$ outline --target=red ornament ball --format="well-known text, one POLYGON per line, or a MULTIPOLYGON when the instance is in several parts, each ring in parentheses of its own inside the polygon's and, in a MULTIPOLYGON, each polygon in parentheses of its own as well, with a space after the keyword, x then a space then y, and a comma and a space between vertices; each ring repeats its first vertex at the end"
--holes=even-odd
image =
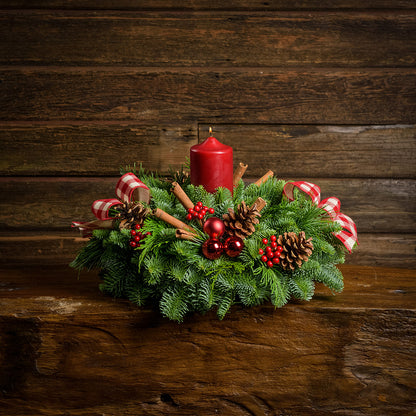
POLYGON ((223 246, 219 240, 212 238, 205 241, 202 246, 202 251, 205 257, 211 260, 215 260, 219 258, 222 255, 223 251, 223 246))
POLYGON ((203 226, 203 228, 204 232, 208 234, 211 238, 215 239, 219 237, 223 234, 225 230, 225 226, 222 220, 216 217, 211 217, 206 220, 203 226))
POLYGON ((234 236, 235 237, 230 237, 225 240, 224 245, 224 250, 226 254, 230 257, 236 257, 240 254, 244 247, 244 243, 242 239, 238 237, 234 236))

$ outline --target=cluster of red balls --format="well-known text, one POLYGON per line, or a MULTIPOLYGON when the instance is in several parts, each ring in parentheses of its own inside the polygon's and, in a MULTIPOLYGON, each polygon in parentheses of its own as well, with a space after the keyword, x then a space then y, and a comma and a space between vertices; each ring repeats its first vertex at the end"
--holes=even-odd
POLYGON ((206 206, 204 206, 202 202, 198 201, 194 206, 193 208, 188 208, 188 213, 186 218, 187 220, 198 219, 202 220, 205 216, 208 213, 213 215, 215 211, 214 208, 210 208, 206 206))
POLYGON ((268 267, 272 267, 275 265, 280 263, 280 257, 283 250, 282 246, 278 245, 276 236, 272 235, 270 238, 270 246, 269 241, 266 237, 262 239, 263 244, 266 246, 264 250, 261 248, 259 249, 259 253, 261 256, 261 260, 266 263, 268 267))
POLYGON ((143 233, 138 230, 142 229, 140 224, 135 224, 135 228, 130 231, 131 238, 129 243, 132 248, 140 247, 140 241, 147 237, 146 236, 152 234, 149 232, 143 233))

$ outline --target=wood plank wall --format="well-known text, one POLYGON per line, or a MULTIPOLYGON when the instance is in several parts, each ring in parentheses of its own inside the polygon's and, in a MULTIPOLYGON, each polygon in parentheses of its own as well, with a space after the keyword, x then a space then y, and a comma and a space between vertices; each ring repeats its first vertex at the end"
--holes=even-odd
POLYGON ((112 197, 119 166, 141 160, 145 167, 166 173, 168 167, 182 164, 191 146, 206 137, 209 124, 213 126, 217 137, 234 148, 236 162, 248 162, 247 179, 259 177, 270 167, 280 178, 309 180, 321 186, 323 197, 335 195, 341 199, 343 211, 357 222, 361 246, 347 261, 351 263, 415 268, 416 264, 415 185, 416 87, 416 3, 412 0, 316 0, 306 1, 278 0, 258 1, 164 0, 42 1, 14 0, 0 2, 0 134, 2 144, 0 170, 0 261, 4 263, 60 263, 69 261, 83 242, 69 226, 72 220, 91 220, 90 205, 95 198, 112 197))

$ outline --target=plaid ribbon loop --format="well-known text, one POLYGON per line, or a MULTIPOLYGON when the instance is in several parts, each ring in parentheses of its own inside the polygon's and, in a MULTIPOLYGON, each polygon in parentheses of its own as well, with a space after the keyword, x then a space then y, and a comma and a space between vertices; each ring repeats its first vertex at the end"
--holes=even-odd
POLYGON ((115 192, 118 198, 118 199, 113 198, 109 199, 102 199, 94 201, 91 208, 94 215, 100 220, 108 220, 112 218, 108 215, 111 208, 117 205, 121 205, 121 202, 141 201, 149 203, 150 199, 150 189, 131 172, 125 174, 118 180, 115 192))
POLYGON ((150 189, 132 173, 127 173, 118 180, 116 187, 116 194, 119 199, 114 198, 108 199, 102 199, 94 201, 91 208, 93 213, 97 219, 93 221, 85 222, 72 222, 72 227, 78 228, 81 231, 82 237, 90 237, 94 229, 111 229, 113 226, 113 219, 109 215, 110 210, 113 206, 120 205, 124 202, 139 201, 149 203, 150 199, 150 189))
POLYGON ((356 226, 353 220, 346 215, 340 212, 341 203, 338 198, 332 196, 321 201, 320 198, 320 187, 311 183, 303 181, 298 181, 296 182, 289 182, 284 186, 283 193, 290 200, 294 200, 294 191, 295 187, 303 191, 310 197, 314 203, 327 212, 333 221, 339 223, 343 229, 339 232, 334 234, 344 245, 350 253, 356 242, 358 245, 358 238, 356 226))

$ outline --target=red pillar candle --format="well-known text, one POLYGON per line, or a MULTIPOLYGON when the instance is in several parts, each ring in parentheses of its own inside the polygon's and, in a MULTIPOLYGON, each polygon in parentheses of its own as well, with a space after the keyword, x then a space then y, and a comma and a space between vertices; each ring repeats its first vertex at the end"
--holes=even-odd
MULTIPOLYGON (((203 185, 207 191, 213 193, 219 187, 223 187, 228 188, 232 193, 233 189, 233 152, 232 147, 222 144, 214 137, 211 136, 201 143, 191 147, 190 152, 191 184, 196 185, 203 185)), ((210 133, 212 132, 210 127, 210 133)))

